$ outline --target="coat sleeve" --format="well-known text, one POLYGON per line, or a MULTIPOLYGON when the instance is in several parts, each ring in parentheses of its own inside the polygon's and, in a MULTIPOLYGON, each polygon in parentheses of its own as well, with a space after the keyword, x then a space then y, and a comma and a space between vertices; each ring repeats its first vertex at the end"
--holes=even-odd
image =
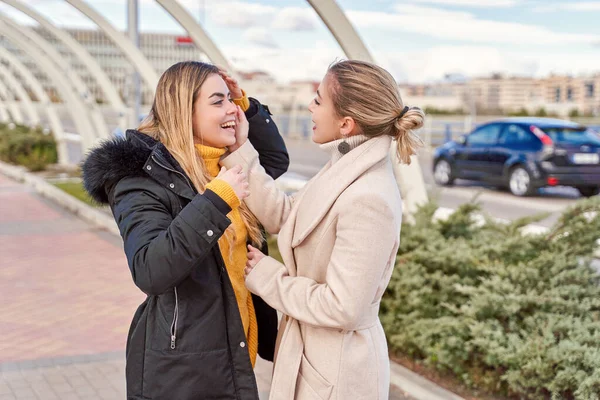
POLYGON ((271 257, 266 257, 259 262, 247 277, 246 285, 250 291, 258 295, 274 308, 305 324, 320 327, 348 330, 356 330, 378 294, 378 289, 382 281, 388 280, 395 261, 395 254, 399 241, 398 216, 385 200, 365 195, 362 200, 342 206, 336 225, 336 239, 327 270, 325 282, 319 283, 310 278, 289 276, 286 266, 271 257))
POLYGON ((230 224, 230 220, 226 217, 229 207, 213 193, 207 190, 203 195, 199 194, 173 218, 170 210, 172 206, 168 202, 165 189, 151 179, 125 178, 116 185, 113 192, 111 206, 124 243, 124 249, 134 282, 147 295, 158 295, 175 286, 189 275, 194 267, 216 246, 219 239, 230 224), (213 202, 209 199, 212 194, 213 202))
POLYGON ((259 154, 259 160, 268 175, 275 179, 287 172, 289 165, 289 158, 285 143, 280 133, 267 108, 254 98, 249 98, 250 106, 246 112, 246 116, 249 122, 249 130, 248 139, 259 154))
POLYGON ((248 139, 241 147, 221 160, 221 164, 229 169, 237 165, 241 165, 247 174, 250 194, 244 201, 269 234, 277 234, 288 216, 293 204, 293 200, 294 196, 290 196, 276 186, 274 179, 267 173, 259 161, 259 154, 248 139))

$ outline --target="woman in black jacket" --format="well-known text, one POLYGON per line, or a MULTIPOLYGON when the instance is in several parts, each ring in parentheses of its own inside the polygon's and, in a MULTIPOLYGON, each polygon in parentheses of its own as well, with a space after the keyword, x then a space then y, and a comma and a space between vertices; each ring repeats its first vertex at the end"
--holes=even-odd
MULTIPOLYGON (((137 130, 128 130, 126 137, 106 142, 91 152, 83 165, 84 186, 94 199, 110 205, 124 241, 124 249, 135 284, 148 296, 135 313, 128 336, 126 374, 128 399, 259 399, 253 368, 256 353, 266 360, 273 360, 277 321, 276 312, 259 298, 249 293, 242 282, 246 257, 246 243, 265 245, 259 224, 242 201, 248 194, 243 172, 237 169, 218 171, 218 160, 227 150, 234 151, 237 134, 243 129, 240 109, 229 97, 229 89, 236 85, 214 66, 198 62, 183 62, 170 67, 160 78, 150 114, 137 130)), ((249 139, 260 154, 260 160, 266 171, 275 178, 286 172, 289 162, 285 145, 266 108, 254 99, 246 100, 246 114, 250 128, 249 139)))

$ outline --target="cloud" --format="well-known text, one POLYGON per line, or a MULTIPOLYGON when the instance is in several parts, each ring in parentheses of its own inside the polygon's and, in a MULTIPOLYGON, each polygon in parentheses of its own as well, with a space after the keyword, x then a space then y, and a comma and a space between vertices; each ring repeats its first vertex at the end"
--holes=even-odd
MULTIPOLYGON (((422 18, 433 18, 456 19, 463 19, 465 20, 474 18, 474 14, 464 11, 457 11, 440 8, 414 5, 395 5, 393 8, 399 16, 405 16, 407 15, 422 18)), ((386 13, 385 15, 391 16, 386 13)))
POLYGON ((239 2, 211 2, 207 9, 211 19, 216 23, 223 26, 241 28, 243 29, 258 26, 263 26, 267 23, 270 23, 273 16, 277 10, 276 8, 259 4, 239 2))
POLYGON ((568 11, 580 12, 591 11, 600 11, 600 1, 588 1, 586 2, 574 2, 568 3, 568 2, 556 4, 544 5, 537 6, 532 10, 539 12, 545 12, 568 11))
POLYGON ((318 18, 312 8, 288 7, 280 8, 253 3, 235 1, 231 2, 225 1, 211 3, 207 8, 210 17, 215 23, 223 26, 239 28, 245 29, 253 27, 263 27, 267 26, 277 30, 288 31, 314 31, 318 18))
POLYGON ((578 54, 575 58, 572 53, 519 50, 509 50, 499 49, 492 46, 438 46, 428 49, 405 52, 375 52, 374 56, 380 64, 389 70, 399 82, 428 82, 441 80, 445 75, 451 73, 463 75, 470 77, 485 76, 498 72, 511 76, 545 77, 551 74, 582 75, 591 75, 597 73, 597 65, 600 65, 600 53, 592 53, 578 54))
MULTIPOLYGON (((379 64, 390 71, 398 82, 422 83, 442 80, 446 74, 454 73, 469 77, 488 76, 493 73, 502 73, 515 76, 545 77, 551 74, 588 75, 597 72, 596 66, 600 64, 600 53, 592 53, 580 54, 575 57, 571 53, 519 50, 507 50, 485 45, 445 45, 421 50, 409 51, 373 51, 373 55, 379 64)), ((320 81, 333 60, 345 58, 341 50, 322 42, 312 47, 275 49, 256 46, 239 46, 225 48, 226 54, 233 54, 231 61, 236 69, 247 71, 256 70, 264 70, 281 82, 288 82, 294 80, 309 80, 320 81), (298 63, 298 58, 304 62, 298 63)))
POLYGON ((314 10, 308 8, 288 7, 280 10, 276 15, 271 26, 274 29, 292 31, 311 31, 315 30, 318 18, 314 10))
POLYGON ((313 80, 320 81, 326 72, 328 67, 335 59, 344 58, 343 52, 338 48, 331 47, 329 43, 319 41, 308 47, 296 48, 285 47, 278 49, 273 49, 256 46, 227 46, 224 50, 225 54, 232 54, 230 61, 235 68, 243 71, 262 70, 267 72, 281 82, 288 82, 296 80, 313 80))
POLYGON ((279 47, 277 43, 269 30, 265 28, 257 27, 253 27, 245 31, 243 35, 243 39, 250 43, 265 47, 272 48, 277 48, 279 47))
POLYGON ((365 11, 347 11, 347 15, 355 26, 359 29, 383 29, 393 32, 405 32, 421 34, 448 41, 452 40, 479 43, 515 44, 524 45, 553 45, 578 44, 589 44, 600 40, 600 35, 594 34, 583 34, 560 32, 556 32, 541 26, 521 23, 480 19, 469 13, 417 6, 410 6, 404 7, 396 6, 397 13, 389 13, 365 11))
POLYGON ((484 8, 489 7, 511 7, 516 5, 521 2, 518 0, 411 0, 415 3, 423 3, 432 4, 453 6, 468 7, 480 7, 484 8))
POLYGON ((452 73, 469 76, 483 76, 495 72, 520 75, 533 75, 536 71, 537 65, 529 59, 514 55, 489 46, 438 46, 430 49, 414 51, 406 53, 376 53, 377 60, 384 66, 388 68, 399 81, 424 82, 439 80, 446 74, 452 73))

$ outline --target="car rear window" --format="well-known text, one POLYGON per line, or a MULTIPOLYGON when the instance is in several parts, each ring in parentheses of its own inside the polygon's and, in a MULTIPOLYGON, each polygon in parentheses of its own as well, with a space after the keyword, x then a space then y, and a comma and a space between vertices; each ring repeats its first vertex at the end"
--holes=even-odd
POLYGON ((591 129, 583 128, 562 128, 558 127, 556 128, 544 128, 543 130, 554 142, 566 144, 577 145, 589 144, 593 145, 600 146, 600 134, 591 129))

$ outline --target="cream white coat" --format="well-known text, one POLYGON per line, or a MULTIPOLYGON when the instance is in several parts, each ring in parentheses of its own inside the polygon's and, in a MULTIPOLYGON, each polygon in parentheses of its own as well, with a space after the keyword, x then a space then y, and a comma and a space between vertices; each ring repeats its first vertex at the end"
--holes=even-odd
POLYGON ((278 234, 278 244, 284 264, 268 256, 258 263, 246 280, 247 287, 285 315, 280 324, 270 399, 275 400, 329 400, 388 399, 390 369, 386 340, 378 315, 380 300, 390 280, 398 247, 402 213, 400 196, 394 176, 389 153, 391 142, 390 137, 379 137, 364 142, 334 163, 330 162, 296 194, 289 196, 279 189, 259 164, 258 154, 248 141, 221 162, 227 167, 242 165, 248 174, 250 195, 245 201, 269 233, 278 234))

